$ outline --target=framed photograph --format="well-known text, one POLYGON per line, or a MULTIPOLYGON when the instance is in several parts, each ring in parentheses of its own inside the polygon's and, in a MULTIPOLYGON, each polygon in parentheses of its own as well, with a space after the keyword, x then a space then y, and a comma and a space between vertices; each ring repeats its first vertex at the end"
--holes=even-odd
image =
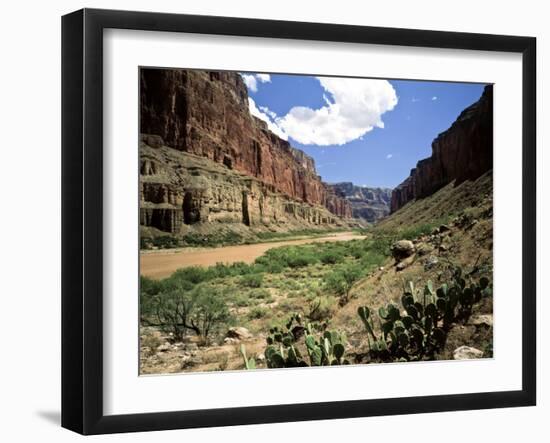
POLYGON ((92 434, 524 406, 536 404, 535 269, 536 252, 535 73, 535 38, 217 17, 84 9, 62 17, 62 198, 62 426, 83 434, 92 434))

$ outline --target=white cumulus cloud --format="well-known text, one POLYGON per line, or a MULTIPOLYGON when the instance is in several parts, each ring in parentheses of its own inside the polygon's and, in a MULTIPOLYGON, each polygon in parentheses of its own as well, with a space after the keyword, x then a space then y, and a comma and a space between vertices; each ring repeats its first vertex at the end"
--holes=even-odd
POLYGON ((383 128, 382 115, 396 106, 398 100, 395 90, 387 80, 380 80, 340 78, 316 77, 325 91, 324 98, 326 105, 318 109, 301 106, 293 107, 285 116, 275 119, 276 125, 280 128, 290 137, 303 144, 326 145, 342 145, 359 138, 376 127, 383 128))
POLYGON ((431 100, 434 101, 438 100, 438 97, 436 96, 432 96, 431 100))
POLYGON ((386 157, 386 159, 391 159, 393 156, 393 154, 387 154, 386 157))
POLYGON ((253 92, 257 92, 258 88, 258 82, 262 83, 266 83, 271 82, 271 78, 269 74, 240 74, 248 89, 253 92))
POLYGON ((254 92, 257 92, 257 81, 255 76, 254 75, 246 74, 241 74, 241 78, 242 77, 244 82, 248 89, 254 92))
POLYGON ((254 100, 250 96, 248 99, 249 106, 249 110, 252 115, 267 123, 268 129, 282 139, 288 140, 288 136, 280 127, 275 124, 270 116, 277 115, 265 107, 258 108, 254 100))
POLYGON ((257 80, 263 83, 270 82, 271 82, 271 78, 269 74, 256 74, 256 76, 257 80))
POLYGON ((277 114, 269 109, 269 108, 263 106, 259 106, 259 109, 266 114, 273 120, 277 118, 277 114))

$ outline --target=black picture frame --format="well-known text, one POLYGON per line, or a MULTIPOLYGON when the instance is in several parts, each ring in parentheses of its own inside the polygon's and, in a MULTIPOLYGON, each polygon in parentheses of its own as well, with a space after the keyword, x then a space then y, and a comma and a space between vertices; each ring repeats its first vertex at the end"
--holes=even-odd
POLYGON ((328 419, 525 406, 536 405, 536 100, 536 38, 526 37, 371 27, 142 12, 83 9, 64 16, 62 20, 62 426, 82 434, 94 434, 328 419), (103 174, 102 122, 103 30, 108 28, 324 41, 507 52, 521 54, 523 67, 523 117, 522 122, 523 194, 522 321, 522 389, 515 391, 444 395, 231 408, 105 416, 103 412, 103 344, 102 340, 103 312, 102 288, 103 246, 102 178, 103 174))

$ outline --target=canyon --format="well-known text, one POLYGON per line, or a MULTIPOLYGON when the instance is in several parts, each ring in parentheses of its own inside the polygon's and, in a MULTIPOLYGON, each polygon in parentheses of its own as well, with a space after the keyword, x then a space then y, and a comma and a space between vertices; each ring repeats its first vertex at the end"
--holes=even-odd
POLYGON ((478 101, 465 109, 459 116, 449 129, 438 135, 432 144, 432 155, 426 159, 420 160, 412 170, 408 178, 393 190, 391 200, 391 213, 395 212, 412 200, 429 196, 446 185, 454 181, 456 185, 468 180, 474 180, 493 168, 493 85, 487 85, 478 101))
POLYGON ((271 132, 264 122, 249 113, 247 88, 238 73, 146 68, 141 68, 140 74, 140 225, 175 234, 181 233, 185 226, 209 223, 239 224, 252 227, 281 226, 287 229, 297 229, 310 226, 327 227, 348 226, 353 212, 350 202, 340 195, 317 174, 314 160, 271 132))
POLYGON ((351 205, 353 218, 364 220, 370 223, 373 223, 387 216, 390 212, 390 206, 392 191, 390 188, 385 188, 358 186, 350 182, 342 182, 329 185, 334 189, 335 193, 347 199, 351 205))
POLYGON ((404 181, 394 189, 357 186, 350 182, 326 184, 318 174, 313 158, 292 146, 269 130, 266 123, 250 114, 247 87, 239 73, 175 69, 141 68, 140 73, 140 223, 151 235, 169 233, 178 236, 193 232, 206 235, 215 229, 288 231, 315 228, 347 228, 376 222, 397 211, 411 201, 427 197, 453 181, 457 185, 466 180, 474 180, 493 168, 492 108, 493 86, 486 86, 479 100, 464 110, 452 125, 432 141, 432 155, 418 162, 404 181))

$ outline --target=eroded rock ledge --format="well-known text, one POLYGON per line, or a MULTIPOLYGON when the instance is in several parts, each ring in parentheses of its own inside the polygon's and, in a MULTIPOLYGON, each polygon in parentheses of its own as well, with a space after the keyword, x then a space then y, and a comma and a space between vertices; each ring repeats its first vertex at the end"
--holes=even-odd
POLYGON ((333 190, 321 180, 316 171, 313 159, 272 133, 264 122, 250 115, 248 108, 248 92, 239 74, 230 72, 215 72, 169 69, 142 69, 140 81, 141 114, 140 123, 141 133, 158 136, 165 146, 204 158, 233 170, 256 178, 266 186, 296 201, 323 207, 336 216, 344 218, 351 217, 350 203, 335 194, 333 190))
POLYGON ((142 147, 140 151, 142 186, 141 193, 142 203, 141 224, 176 233, 180 225, 226 218, 249 225, 256 223, 276 223, 291 216, 313 224, 330 224, 352 216, 350 203, 335 193, 317 174, 313 159, 269 131, 265 123, 249 114, 247 89, 238 73, 156 69, 141 69, 140 88, 142 147), (203 163, 201 170, 192 171, 182 158, 180 164, 173 158, 166 164, 166 155, 158 156, 150 151, 161 147, 188 154, 220 165, 227 174, 209 173, 218 169, 203 163), (189 177, 196 177, 192 185, 189 177))

